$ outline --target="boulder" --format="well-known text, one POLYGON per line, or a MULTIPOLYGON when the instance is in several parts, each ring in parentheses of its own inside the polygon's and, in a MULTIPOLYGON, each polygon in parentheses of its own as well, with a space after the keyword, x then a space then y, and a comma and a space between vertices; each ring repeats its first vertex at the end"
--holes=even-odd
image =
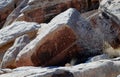
POLYGON ((12 72, 8 73, 7 73, 0 75, 0 77, 27 77, 25 76, 34 77, 117 77, 120 73, 120 61, 118 60, 114 61, 110 60, 100 60, 102 61, 98 61, 84 64, 80 64, 75 66, 65 67, 55 67, 57 68, 51 67, 44 67, 46 68, 38 67, 33 67, 31 66, 27 67, 29 66, 25 67, 20 67, 12 70, 12 72))
POLYGON ((11 25, 0 30, 0 53, 4 53, 7 49, 8 50, 9 47, 11 47, 15 39, 20 36, 26 34, 28 34, 31 39, 33 39, 36 35, 37 31, 40 27, 41 26, 36 23, 31 23, 33 22, 30 23, 22 21, 23 22, 15 22, 11 24, 11 25))
POLYGON ((5 53, 3 59, 1 63, 1 68, 7 68, 5 67, 12 68, 16 67, 15 64, 15 60, 17 56, 17 55, 24 47, 25 46, 30 42, 28 35, 24 35, 19 37, 15 40, 15 41, 13 46, 8 49, 5 53))
POLYGON ((51 33, 49 35, 48 32, 44 31, 41 31, 41 34, 39 34, 39 40, 38 38, 34 38, 36 39, 34 40, 23 49, 18 55, 16 61, 16 65, 19 66, 32 65, 36 66, 40 66, 40 65, 42 66, 55 65, 60 62, 62 64, 61 60, 62 62, 63 60, 63 64, 65 59, 65 62, 68 57, 68 60, 70 56, 73 56, 70 54, 74 54, 75 50, 76 52, 81 50, 81 48, 75 45, 74 45, 77 39, 76 40, 76 35, 71 28, 68 27, 68 25, 59 25, 61 26, 57 28, 52 32, 49 31, 51 31, 51 28, 50 30, 46 28, 44 29, 48 31, 51 33), (47 36, 45 35, 41 36, 41 35, 46 32, 47 33, 47 36), (70 51, 68 51, 68 49, 70 50, 69 48, 73 49, 74 47, 74 49, 70 51), (31 48, 32 47, 35 47, 31 49, 30 46, 32 44, 31 48), (36 42, 34 41, 38 41, 39 42, 36 42), (68 34, 66 32, 67 30, 68 34), (75 46, 73 47, 72 47, 70 46, 75 46), (29 50, 28 48, 29 46, 29 50), (33 43, 34 42, 34 45, 33 43))
MULTIPOLYGON (((65 62, 73 57, 75 57, 79 54, 83 54, 88 53, 86 54, 90 56, 95 55, 101 53, 99 50, 100 50, 101 43, 97 43, 99 44, 97 45, 95 43, 100 41, 98 37, 98 40, 97 37, 96 36, 92 36, 94 35, 94 31, 92 30, 91 26, 85 19, 81 17, 79 12, 75 9, 71 8, 58 15, 50 21, 50 23, 44 27, 39 29, 39 35, 31 42, 26 46, 25 47, 18 55, 16 61, 16 65, 19 66, 32 66, 30 65, 39 66, 43 66, 54 65, 59 64, 59 65, 65 62), (84 52, 83 50, 84 48, 88 50, 89 50, 89 51, 84 52), (95 37, 97 40, 94 40, 95 37), (98 48, 97 46, 98 46, 100 47, 98 48), (91 50, 88 49, 93 49, 91 50), (90 37, 87 37, 88 36, 90 37), (89 54, 90 53, 92 54, 89 54)), ((81 56, 77 56, 80 58, 78 59, 83 59, 79 57, 81 56)))

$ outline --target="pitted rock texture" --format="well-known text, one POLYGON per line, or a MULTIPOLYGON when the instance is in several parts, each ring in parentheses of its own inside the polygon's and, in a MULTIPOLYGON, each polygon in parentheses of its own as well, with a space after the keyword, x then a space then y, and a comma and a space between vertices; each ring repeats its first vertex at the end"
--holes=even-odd
POLYGON ((52 65, 56 65, 56 63, 61 63, 62 65, 62 61, 65 62, 70 58, 71 60, 71 54, 72 56, 73 57, 78 57, 82 59, 82 56, 78 56, 76 55, 83 54, 85 55, 83 56, 91 56, 102 53, 99 51, 102 47, 102 41, 100 42, 98 41, 102 40, 98 38, 100 37, 97 37, 92 27, 85 19, 81 17, 79 12, 76 10, 72 8, 71 8, 53 18, 45 27, 41 28, 40 27, 39 35, 30 43, 22 50, 21 51, 18 55, 16 61, 17 66, 24 66, 33 65, 37 66, 40 65, 45 66, 52 65), (84 52, 83 48, 87 49, 93 49, 85 52, 84 52), (88 36, 89 36, 89 38, 85 38, 88 36), (88 55, 89 52, 90 55, 88 55), (48 61, 45 60, 47 59, 48 61), (63 25, 63 29, 62 27, 63 25), (97 46, 96 44, 97 42, 97 46), (85 54, 86 52, 87 54, 85 54), (85 42, 87 43, 84 43, 85 42))

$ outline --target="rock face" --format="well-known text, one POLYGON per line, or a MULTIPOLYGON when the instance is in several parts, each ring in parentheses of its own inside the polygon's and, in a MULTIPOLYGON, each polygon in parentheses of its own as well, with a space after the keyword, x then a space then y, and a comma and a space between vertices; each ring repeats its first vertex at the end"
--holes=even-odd
MULTIPOLYGON (((66 15, 67 15, 71 14, 69 18, 68 16, 66 19, 63 20, 66 22, 60 22, 59 20, 59 23, 53 24, 52 20, 50 25, 49 23, 46 27, 41 28, 41 31, 37 37, 29 44, 18 54, 17 59, 17 64, 18 66, 29 65, 36 65, 34 66, 43 65, 49 65, 53 64, 53 65, 63 60, 64 60, 65 56, 67 56, 67 53, 66 53, 70 46, 71 49, 71 46, 70 45, 75 43, 77 39, 77 35, 76 34, 67 24, 69 23, 68 19, 69 20, 71 16, 71 15, 75 15, 75 14, 79 15, 79 11, 78 13, 75 9, 68 9, 70 10, 66 11, 66 15), (47 59, 50 62, 46 62, 47 59), (65 33, 68 31, 68 34, 65 33), (61 42, 64 42, 62 45, 61 42), (58 58, 58 60, 56 59, 54 58, 58 58), (58 24, 63 24, 61 25, 58 24), (66 25, 64 25, 65 23, 66 25), (70 37, 67 37, 68 36, 70 37), (53 52, 54 51, 56 52, 53 52), (55 56, 57 57, 54 57, 55 56)), ((75 45, 75 49, 74 52, 77 48, 77 51, 81 50, 79 49, 81 48, 75 45)), ((72 51, 71 52, 72 54, 72 51)))
POLYGON ((12 68, 16 67, 15 64, 15 60, 17 56, 17 55, 24 47, 25 46, 30 42, 28 35, 24 35, 22 36, 21 36, 15 40, 15 42, 13 46, 8 49, 5 53, 5 54, 1 63, 1 68, 7 68, 5 67, 12 68))
MULTIPOLYGON (((5 0, 9 2, 3 3, 6 1, 1 1, 1 3, 6 5, 0 5, 3 9, 11 5, 11 1, 13 5, 7 9, 12 7, 16 9, 9 15, 5 24, 4 25, 5 27, 0 30, 0 59, 4 58, 3 59, 1 64, 0 73, 0 77, 114 77, 119 76, 120 72, 120 59, 118 56, 120 56, 120 6, 120 0, 100 0, 100 7, 96 10, 91 10, 97 8, 99 4, 98 5, 98 0, 64 0, 66 1, 60 0, 5 0), (79 13, 87 11, 90 11, 82 14, 79 13), (13 69, 5 69, 7 68, 15 68, 13 69), (117 56, 118 58, 112 59, 117 56), (75 8, 69 8, 73 6, 75 8), (65 67, 59 67, 63 65, 65 67), (40 23, 45 22, 47 23, 40 23), (86 60, 91 59, 88 61, 86 60)), ((2 24, 6 18, 3 14, 6 14, 4 10, 1 14, 1 8, 0 9, 0 22, 2 18, 2 24)))
POLYGON ((103 61, 99 61, 85 64, 81 64, 74 66, 68 67, 64 67, 52 68, 52 69, 48 67, 44 68, 38 67, 23 67, 17 68, 13 70, 12 71, 12 72, 0 75, 0 77, 23 77, 27 76, 32 77, 115 77, 120 74, 120 62, 118 60, 114 61, 108 60, 101 60, 103 61))

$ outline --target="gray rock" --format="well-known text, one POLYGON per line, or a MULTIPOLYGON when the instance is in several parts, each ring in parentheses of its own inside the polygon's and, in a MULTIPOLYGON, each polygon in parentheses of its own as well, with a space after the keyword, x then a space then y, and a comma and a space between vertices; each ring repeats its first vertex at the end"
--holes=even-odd
POLYGON ((15 0, 20 3, 16 4, 16 8, 10 13, 6 20, 6 21, 3 26, 4 27, 8 26, 16 20, 16 18, 22 13, 20 12, 27 4, 28 0, 15 0))
POLYGON ((110 59, 110 57, 106 54, 101 54, 103 55, 98 55, 91 58, 86 62, 92 62, 102 60, 106 59, 110 59))
POLYGON ((120 24, 119 20, 120 22, 120 0, 102 0, 100 4, 100 10, 102 10, 104 12, 118 24, 120 24))
POLYGON ((55 68, 45 67, 44 68, 40 67, 20 67, 12 70, 12 72, 8 73, 7 73, 0 75, 0 77, 26 77, 24 76, 33 77, 59 77, 57 76, 64 77, 115 77, 119 75, 120 73, 120 61, 103 60, 102 60, 100 61, 98 61, 84 64, 80 64, 75 66, 65 67, 59 67, 55 68))
POLYGON ((11 24, 11 25, 1 29, 0 32, 0 57, 3 57, 4 53, 12 46, 16 38, 25 34, 28 34, 31 40, 36 37, 37 32, 40 27, 41 26, 36 23, 28 22, 20 21, 22 22, 15 22, 11 24))
POLYGON ((75 52, 79 54, 81 48, 79 47, 83 46, 90 51, 84 53, 89 53, 93 54, 100 53, 99 50, 100 50, 102 46, 100 42, 102 42, 101 39, 98 38, 94 32, 91 25, 85 19, 81 17, 79 12, 75 9, 71 8, 67 10, 53 18, 47 25, 39 30, 39 35, 30 43, 18 54, 16 61, 18 66, 29 65, 36 65, 36 64, 33 63, 38 63, 37 65, 39 65, 43 64, 39 61, 42 61, 42 59, 46 64, 44 65, 50 65, 57 63, 61 61, 66 57, 67 53, 72 53, 75 52), (61 38, 58 38, 57 37, 67 37, 62 34, 57 35, 55 34, 65 32, 66 34, 65 30, 64 30, 60 32, 58 31, 57 33, 57 30, 62 29, 66 29, 62 27, 70 28, 69 29, 71 33, 69 36, 70 38, 67 39, 67 40, 64 38, 64 42, 65 44, 68 42, 66 41, 71 41, 69 45, 72 45, 73 41, 77 47, 75 48, 71 48, 75 46, 72 46, 72 47, 68 49, 67 47, 65 48, 64 48, 66 45, 64 46, 63 44, 62 40, 60 43, 57 43, 57 42, 61 40, 61 38), (40 58, 39 56, 43 54, 42 52, 43 52, 49 55, 55 53, 53 52, 61 53, 62 57, 60 59, 60 54, 58 58, 56 55, 56 53, 53 55, 50 55, 51 56, 52 56, 52 61, 48 56, 48 58, 44 58, 46 56, 44 56, 40 58), (70 40, 71 37, 74 39, 78 39, 76 41, 70 40), (70 51, 73 49, 80 49, 75 51, 74 51, 70 51), (69 52, 63 50, 67 48, 69 52), (50 62, 46 62, 46 60, 50 59, 50 62), (53 41, 57 38, 57 40, 55 44, 55 41, 53 41), (52 45, 55 45, 55 47, 52 48, 52 45), (47 40, 48 41, 51 40, 48 44, 47 40), (63 54, 65 51, 66 55, 65 53, 63 57, 63 54), (54 48, 58 49, 55 51, 54 48), (40 48, 42 47, 47 47, 45 48, 40 48), (40 50, 42 49, 47 49, 45 50, 40 50), (58 51, 61 49, 63 51, 58 51), (62 48, 59 48, 59 46, 61 47, 62 48), (45 52, 48 51, 50 52, 45 52), (74 35, 75 33, 75 37, 74 35), (58 59, 60 60, 57 60, 58 59))
POLYGON ((22 0, 0 0, 0 27, 1 29, 4 24, 8 15, 17 7, 22 0))
POLYGON ((0 75, 3 74, 7 73, 11 73, 12 71, 12 69, 1 69, 0 67, 0 75))
POLYGON ((16 67, 15 64, 15 60, 17 56, 18 53, 30 42, 29 36, 28 35, 25 35, 18 37, 15 41, 14 45, 8 49, 5 53, 5 54, 1 63, 1 68, 6 68, 7 67, 12 68, 16 67))

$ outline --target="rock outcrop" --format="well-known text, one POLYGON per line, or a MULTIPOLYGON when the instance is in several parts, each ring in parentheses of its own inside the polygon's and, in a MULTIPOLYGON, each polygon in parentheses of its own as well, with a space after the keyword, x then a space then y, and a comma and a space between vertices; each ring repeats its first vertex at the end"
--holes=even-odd
POLYGON ((3 59, 1 63, 1 68, 15 68, 16 67, 15 62, 15 58, 16 60, 17 55, 24 47, 25 46, 30 42, 28 35, 24 35, 19 37, 18 37, 15 41, 13 46, 8 49, 5 53, 3 59))
POLYGON ((5 1, 1 1, 0 10, 0 24, 3 24, 5 21, 4 27, 0 31, 0 60, 3 58, 1 65, 0 72, 0 77, 115 77, 119 77, 120 71, 120 33, 120 0, 99 0, 100 4, 99 9, 95 10, 99 5, 98 0, 64 0, 66 1, 60 0, 7 0, 5 1), (8 15, 14 8, 14 10, 8 17, 8 15), (1 13, 1 9, 6 8, 1 13), (14 4, 11 6, 9 5, 14 4))

